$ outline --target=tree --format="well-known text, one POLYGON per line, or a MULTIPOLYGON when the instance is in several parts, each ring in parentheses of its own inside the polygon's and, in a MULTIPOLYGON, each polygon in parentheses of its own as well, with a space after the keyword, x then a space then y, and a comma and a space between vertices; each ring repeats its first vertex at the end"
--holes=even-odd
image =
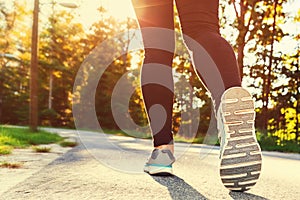
MULTIPOLYGON (((129 44, 132 37, 129 33, 124 37, 130 28, 133 28, 137 26, 135 22, 131 18, 121 22, 107 15, 105 9, 101 7, 99 10, 101 13, 102 18, 98 22, 94 23, 90 29, 85 41, 85 50, 94 52, 87 57, 87 62, 83 63, 82 74, 78 74, 81 80, 75 95, 79 103, 86 96, 91 94, 85 94, 91 92, 88 88, 96 82, 98 86, 96 90, 95 99, 95 108, 99 123, 102 128, 111 129, 120 129, 120 128, 114 118, 111 105, 113 92, 119 80, 125 75, 131 75, 131 77, 126 77, 126 81, 123 83, 122 88, 125 95, 118 95, 118 101, 114 108, 121 112, 128 113, 128 109, 132 109, 129 113, 133 114, 132 110, 138 110, 141 105, 140 101, 134 99, 130 102, 130 106, 123 104, 122 98, 126 98, 126 94, 133 86, 135 79, 132 75, 135 75, 135 72, 131 72, 131 56, 129 51, 128 53, 129 44), (94 80, 93 74, 102 74, 99 80, 94 80), (114 54, 119 54, 118 57, 114 57, 114 54), (124 55, 120 54, 125 51, 124 55), (93 63, 91 67, 89 63, 93 63), (101 46, 105 44, 105 47, 101 46)), ((82 105, 78 104, 76 105, 82 109, 82 112, 89 112, 88 109, 90 103, 89 100, 91 98, 85 99, 86 103, 82 105)), ((85 122, 83 118, 77 120, 83 123, 81 123, 80 127, 91 128, 95 127, 88 127, 90 122, 85 122)))
MULTIPOLYGON (((283 23, 285 16, 283 9, 283 4, 288 1, 282 0, 271 1, 267 0, 243 0, 237 1, 233 0, 228 3, 232 3, 236 16, 234 26, 238 31, 236 42, 234 46, 237 51, 238 61, 242 76, 244 76, 244 82, 248 80, 250 87, 260 88, 261 92, 254 94, 254 96, 257 102, 262 102, 262 108, 261 112, 258 112, 258 127, 266 131, 267 129, 269 117, 268 116, 271 100, 272 82, 278 75, 274 73, 281 59, 279 54, 274 49, 274 45, 280 41, 285 36, 280 25, 283 23), (252 61, 245 64, 245 52, 248 58, 252 54, 257 58, 252 61)), ((226 9, 223 3, 223 11, 226 9)), ((226 18, 222 20, 226 22, 226 18)))
POLYGON ((41 77, 39 81, 40 83, 40 106, 42 121, 43 125, 66 126, 73 126, 71 114, 71 97, 74 79, 77 72, 87 52, 84 52, 85 48, 84 39, 85 35, 81 24, 73 22, 74 17, 69 13, 65 11, 58 11, 60 12, 53 11, 53 15, 49 16, 49 22, 40 36, 40 65, 39 72, 41 77))
POLYGON ((28 123, 28 65, 29 57, 26 52, 29 52, 29 46, 26 42, 29 38, 30 29, 25 26, 22 22, 28 15, 29 12, 18 2, 12 2, 11 8, 6 7, 8 2, 0 1, 0 16, 1 20, 0 27, 0 123, 28 123), (22 31, 18 30, 22 29, 22 31))

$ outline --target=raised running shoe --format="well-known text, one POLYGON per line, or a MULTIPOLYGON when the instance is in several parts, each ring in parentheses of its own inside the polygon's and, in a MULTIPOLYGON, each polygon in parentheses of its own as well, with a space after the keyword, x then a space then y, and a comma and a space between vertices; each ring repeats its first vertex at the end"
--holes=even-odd
POLYGON ((220 173, 221 179, 225 187, 233 191, 244 191, 248 190, 253 186, 254 186, 259 178, 261 170, 262 160, 261 150, 256 138, 254 123, 255 117, 254 102, 250 93, 246 90, 240 87, 234 87, 225 91, 223 95, 222 95, 220 107, 217 114, 220 143, 220 156, 221 160, 220 165, 220 173))

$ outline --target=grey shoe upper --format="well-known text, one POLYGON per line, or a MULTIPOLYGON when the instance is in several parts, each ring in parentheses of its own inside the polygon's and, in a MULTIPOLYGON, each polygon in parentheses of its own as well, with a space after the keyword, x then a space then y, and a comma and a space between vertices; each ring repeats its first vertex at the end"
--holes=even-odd
POLYGON ((154 149, 152 152, 151 156, 148 160, 146 164, 150 165, 154 164, 155 165, 163 165, 167 166, 173 164, 175 162, 175 158, 172 153, 169 149, 154 149))

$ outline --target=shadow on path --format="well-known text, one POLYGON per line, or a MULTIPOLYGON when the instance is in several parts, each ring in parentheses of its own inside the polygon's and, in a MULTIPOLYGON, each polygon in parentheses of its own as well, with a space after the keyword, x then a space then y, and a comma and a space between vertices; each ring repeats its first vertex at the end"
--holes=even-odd
POLYGON ((190 199, 197 200, 204 200, 208 199, 191 186, 182 179, 176 176, 152 176, 153 179, 160 184, 168 188, 168 190, 172 199, 181 200, 186 200, 190 199))
POLYGON ((268 199, 263 197, 248 193, 244 192, 235 192, 231 191, 230 193, 229 191, 229 195, 235 200, 254 200, 252 199, 259 200, 268 200, 268 199))

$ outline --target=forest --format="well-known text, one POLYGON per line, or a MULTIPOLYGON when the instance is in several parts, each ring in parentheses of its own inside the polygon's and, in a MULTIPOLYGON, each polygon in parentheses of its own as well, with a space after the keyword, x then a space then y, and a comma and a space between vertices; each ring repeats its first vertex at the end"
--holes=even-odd
MULTIPOLYGON (((131 118, 135 125, 132 136, 147 138, 151 134, 143 129, 148 123, 139 86, 139 78, 143 55, 143 49, 130 51, 132 44, 136 42, 135 32, 129 32, 139 28, 135 19, 129 17, 123 20, 117 19, 110 15, 103 6, 98 8, 101 17, 87 29, 81 23, 76 20, 76 12, 72 12, 62 9, 58 9, 55 1, 49 0, 51 12, 41 17, 39 22, 38 79, 38 125, 55 127, 76 128, 73 112, 74 105, 80 104, 81 91, 88 92, 88 73, 93 74, 101 73, 93 100, 96 114, 100 127, 106 130, 123 130, 132 128, 131 124, 119 124, 115 117, 113 110, 123 113, 126 118, 131 118), (111 105, 115 89, 122 79, 122 89, 119 101, 111 105), (97 54, 97 58, 92 58, 96 51, 105 42, 106 49, 97 54), (87 66, 87 58, 96 60, 95 66, 87 66), (80 84, 74 86, 75 80, 79 80, 80 84), (78 74, 83 67, 83 74, 78 74)), ((222 36, 230 42, 235 51, 243 82, 243 86, 249 89, 254 97, 256 104, 256 121, 257 137, 268 151, 277 146, 279 150, 293 148, 300 153, 300 106, 300 4, 295 0, 220 0, 220 7, 219 11, 221 32, 222 36)), ((33 9, 21 0, 12 1, 12 6, 7 6, 6 0, 0 0, 0 124, 5 124, 29 126, 31 42, 33 9)), ((195 73, 188 52, 183 43, 178 15, 174 6, 175 16, 176 48, 173 63, 173 68, 175 84, 175 93, 173 113, 173 133, 186 138, 194 137, 202 139, 208 131, 216 136, 215 124, 211 109, 212 105, 209 94, 195 73), (194 131, 193 120, 199 123, 194 131)), ((90 129, 95 127, 85 126, 84 118, 80 127, 90 129)), ((88 112, 84 106, 80 106, 81 112, 88 112)))

